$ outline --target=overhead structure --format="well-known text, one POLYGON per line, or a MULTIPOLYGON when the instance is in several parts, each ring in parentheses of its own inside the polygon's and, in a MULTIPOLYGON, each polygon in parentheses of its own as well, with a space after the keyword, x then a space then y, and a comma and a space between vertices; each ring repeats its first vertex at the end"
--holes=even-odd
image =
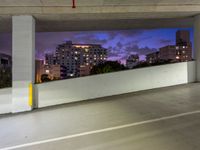
POLYGON ((143 28, 166 27, 192 27, 191 18, 200 13, 200 1, 198 0, 154 0, 96 0, 50 0, 36 0, 32 1, 22 0, 5 0, 0 2, 0 32, 11 32, 11 16, 16 15, 29 15, 33 16, 36 20, 36 31, 42 32, 51 31, 83 30, 96 30, 136 28, 143 28), (75 9, 72 9, 77 6, 75 5, 79 6, 75 9))

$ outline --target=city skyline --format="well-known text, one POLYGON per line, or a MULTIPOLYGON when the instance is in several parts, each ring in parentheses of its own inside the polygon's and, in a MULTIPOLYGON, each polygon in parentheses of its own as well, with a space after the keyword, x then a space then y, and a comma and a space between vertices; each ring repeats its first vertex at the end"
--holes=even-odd
MULTIPOLYGON (((108 60, 119 60, 123 63, 128 56, 132 54, 139 54, 140 59, 144 60, 146 54, 157 51, 161 47, 168 45, 175 45, 175 34, 177 30, 181 30, 182 28, 167 28, 165 29, 142 29, 132 30, 98 31, 90 31, 68 32, 52 32, 36 33, 36 59, 44 59, 45 53, 51 53, 55 52, 57 45, 61 44, 66 41, 70 40, 74 43, 89 44, 101 44, 104 48, 108 49, 108 60)), ((0 52, 3 52, 7 54, 11 54, 11 34, 5 33, 0 34, 0 52)), ((183 28, 185 30, 188 30, 190 33, 190 38, 193 46, 193 28, 183 28)))

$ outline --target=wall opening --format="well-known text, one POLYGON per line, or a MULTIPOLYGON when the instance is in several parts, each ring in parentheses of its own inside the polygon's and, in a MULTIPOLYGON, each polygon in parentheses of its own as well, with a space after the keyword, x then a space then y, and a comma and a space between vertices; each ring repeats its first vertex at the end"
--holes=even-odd
POLYGON ((52 32, 36 33, 36 83, 46 82, 55 80, 68 79, 92 75, 126 70, 161 65, 172 63, 192 61, 193 59, 193 28, 164 28, 162 29, 143 29, 127 30, 105 31, 89 31, 67 32, 52 32))

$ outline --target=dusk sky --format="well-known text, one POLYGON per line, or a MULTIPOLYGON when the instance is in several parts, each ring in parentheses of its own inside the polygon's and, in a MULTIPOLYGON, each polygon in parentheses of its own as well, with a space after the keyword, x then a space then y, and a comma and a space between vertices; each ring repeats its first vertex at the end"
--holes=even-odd
MULTIPOLYGON (((74 43, 97 44, 101 44, 103 47, 108 49, 108 59, 115 60, 119 60, 123 61, 131 54, 139 54, 142 59, 144 59, 146 54, 156 51, 161 47, 167 45, 175 45, 175 37, 176 31, 181 28, 169 28, 167 29, 163 29, 141 30, 129 30, 107 31, 92 31, 70 32, 54 32, 36 33, 36 58, 42 59, 45 53, 54 52, 58 44, 61 44, 70 39, 74 43)), ((11 54, 11 34, 5 33, 0 33, 0 52, 11 54)), ((191 41, 193 44, 193 28, 184 28, 184 30, 190 30, 191 41)))

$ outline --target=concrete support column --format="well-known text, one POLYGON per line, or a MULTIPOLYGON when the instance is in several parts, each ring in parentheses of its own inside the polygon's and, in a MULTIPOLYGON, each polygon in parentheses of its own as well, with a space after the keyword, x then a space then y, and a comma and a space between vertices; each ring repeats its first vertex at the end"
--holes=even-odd
POLYGON ((13 113, 18 112, 28 111, 32 109, 32 93, 31 86, 33 82, 34 84, 35 78, 35 26, 35 21, 33 17, 31 16, 13 16, 12 19, 13 26, 12 31, 12 65, 13 63, 12 70, 12 81, 12 111, 13 113))
POLYGON ((200 15, 199 15, 195 17, 194 26, 194 43, 195 57, 196 63, 197 77, 197 81, 200 81, 200 15))

